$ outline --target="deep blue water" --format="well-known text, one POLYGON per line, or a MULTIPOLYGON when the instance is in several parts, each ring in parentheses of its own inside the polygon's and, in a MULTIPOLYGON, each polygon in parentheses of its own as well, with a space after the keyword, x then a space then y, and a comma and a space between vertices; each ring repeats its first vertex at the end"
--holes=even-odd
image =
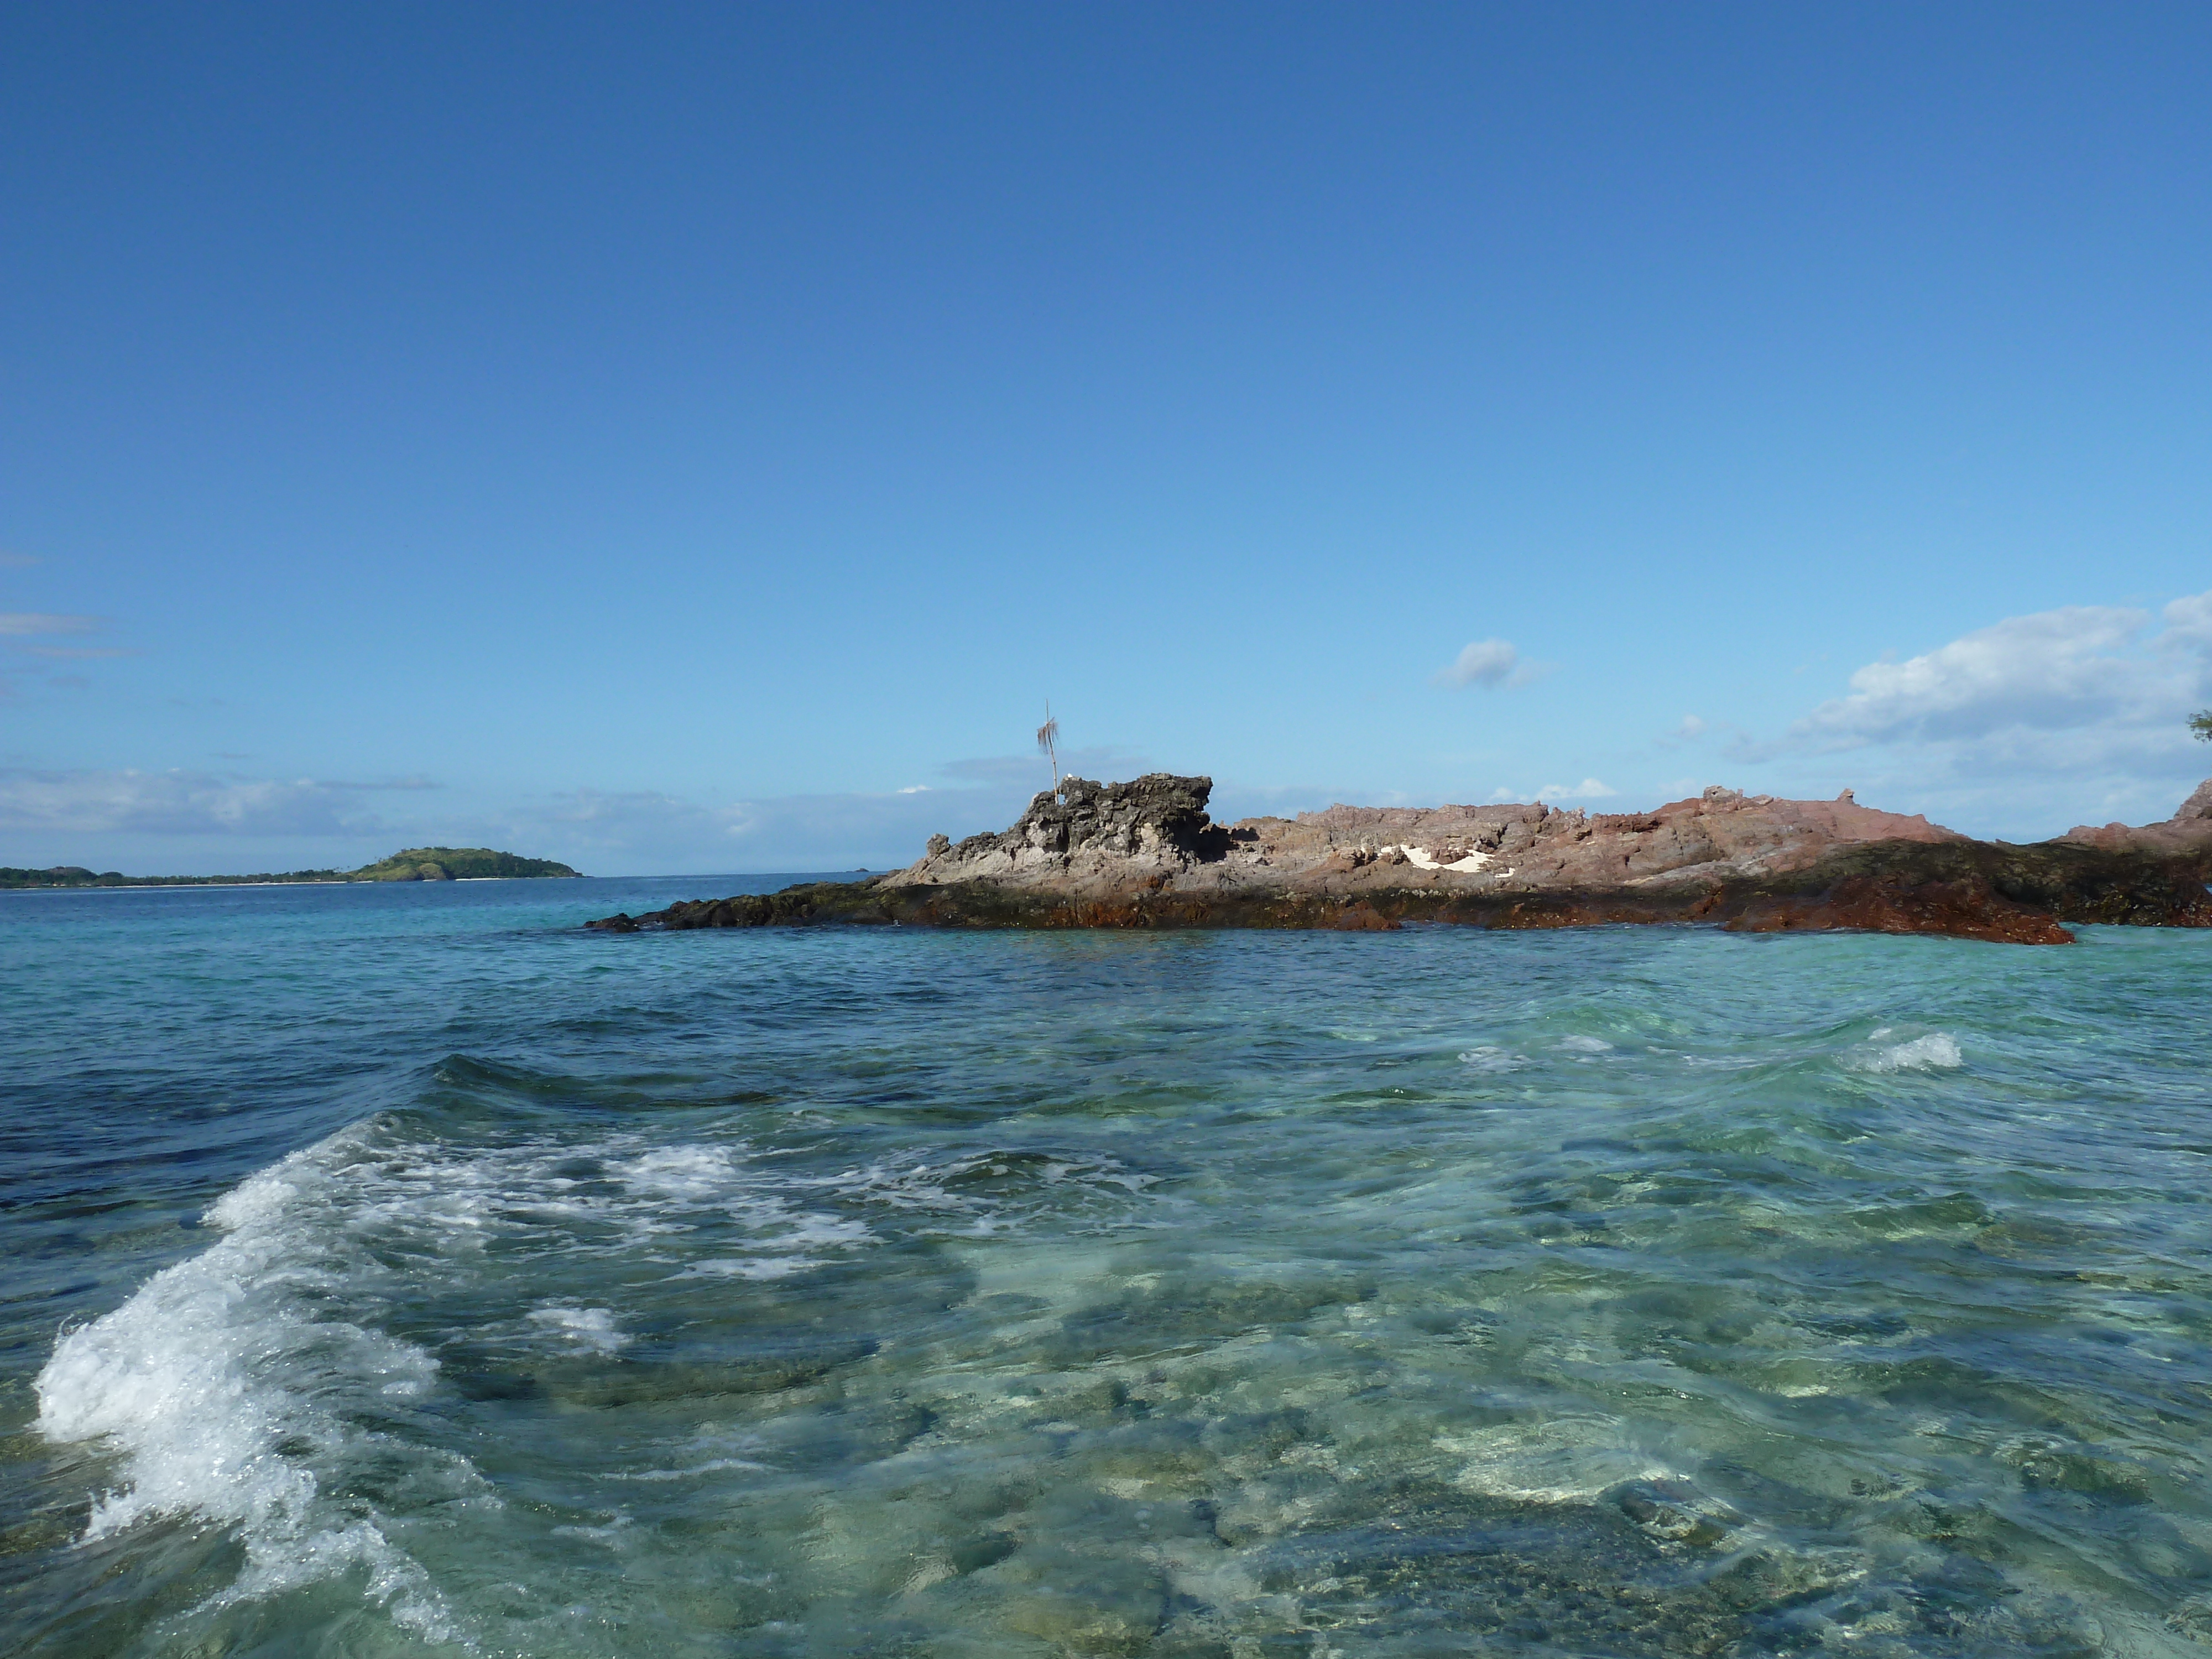
POLYGON ((2093 928, 2074 949, 1649 928, 1524 934, 960 934, 892 930, 593 936, 583 919, 748 884, 696 879, 1 895, 0 1650, 35 1655, 1173 1655, 2197 1653, 2212 1635, 2212 935, 2093 928))

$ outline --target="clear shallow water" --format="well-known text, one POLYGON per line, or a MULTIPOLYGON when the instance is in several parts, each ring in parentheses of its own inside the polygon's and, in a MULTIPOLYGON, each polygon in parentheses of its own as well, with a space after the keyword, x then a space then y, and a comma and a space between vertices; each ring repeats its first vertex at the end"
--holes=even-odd
POLYGON ((0 896, 5 1212, 0 1214, 0 1649, 35 1655, 1155 1655, 2200 1653, 2212 1630, 2209 936, 2093 929, 2076 950, 1650 929, 1516 935, 961 935, 854 931, 596 937, 575 922, 734 886, 696 880, 0 896))

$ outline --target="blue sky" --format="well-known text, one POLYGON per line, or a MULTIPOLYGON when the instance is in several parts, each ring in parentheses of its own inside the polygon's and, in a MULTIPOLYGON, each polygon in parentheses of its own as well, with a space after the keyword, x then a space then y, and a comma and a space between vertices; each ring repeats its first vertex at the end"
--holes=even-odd
POLYGON ((1001 826, 1047 778, 1030 741, 1048 696, 1085 773, 1210 772, 1224 812, 1501 797, 1642 808, 1711 783, 1869 801, 2014 839, 2167 812, 2212 762, 2182 726, 2212 687, 2212 12, 2200 6, 606 7, 8 7, 0 31, 0 863, 175 872, 350 864, 420 842, 484 842, 610 873, 825 868, 905 862, 928 833, 1001 826))

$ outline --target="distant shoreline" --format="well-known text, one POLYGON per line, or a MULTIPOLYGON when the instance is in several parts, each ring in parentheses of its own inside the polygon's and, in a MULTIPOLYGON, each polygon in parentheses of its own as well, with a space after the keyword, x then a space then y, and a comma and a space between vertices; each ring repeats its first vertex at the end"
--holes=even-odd
POLYGON ((325 867, 228 874, 131 877, 118 871, 95 871, 82 866, 58 865, 44 867, 0 866, 0 890, 76 890, 207 886, 227 887, 404 883, 494 878, 578 878, 580 872, 562 863, 486 848, 439 847, 407 848, 375 862, 351 870, 325 867))
POLYGON ((310 886, 397 887, 459 885, 470 883, 558 879, 639 881, 680 881, 785 879, 793 877, 860 878, 872 873, 864 866, 851 872, 731 872, 600 877, 577 876, 564 878, 517 876, 459 877, 446 882, 418 883, 366 880, 352 878, 265 881, 227 881, 206 878, 145 878, 118 884, 0 887, 0 895, 103 892, 183 891, 310 886))
POLYGON ((377 881, 349 878, 286 881, 228 881, 203 878, 157 879, 147 878, 122 883, 10 887, 0 887, 0 894, 165 892, 310 886, 313 885, 392 888, 430 885, 456 885, 469 883, 575 878, 518 876, 458 877, 435 883, 377 881))

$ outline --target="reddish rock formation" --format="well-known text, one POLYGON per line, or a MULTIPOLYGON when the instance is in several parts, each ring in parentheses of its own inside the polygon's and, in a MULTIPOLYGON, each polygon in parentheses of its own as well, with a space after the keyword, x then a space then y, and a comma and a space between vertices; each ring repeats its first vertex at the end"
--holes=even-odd
POLYGON ((1784 801, 1717 787, 1647 814, 1588 814, 1535 805, 1352 808, 1214 825, 1206 814, 1211 780, 1153 775, 1120 785, 1068 779, 1058 794, 1041 793, 1010 830, 951 843, 939 836, 915 866, 858 884, 812 884, 772 895, 681 903, 644 918, 611 917, 590 925, 611 931, 853 922, 940 926, 1389 927, 1415 921, 1510 928, 1701 921, 1741 931, 1856 930, 1934 933, 2015 943, 2067 943, 2064 921, 2212 927, 2212 781, 2161 825, 2083 830, 2029 848, 1975 842, 1925 820, 1859 806, 1848 792, 1832 802, 1784 801))

